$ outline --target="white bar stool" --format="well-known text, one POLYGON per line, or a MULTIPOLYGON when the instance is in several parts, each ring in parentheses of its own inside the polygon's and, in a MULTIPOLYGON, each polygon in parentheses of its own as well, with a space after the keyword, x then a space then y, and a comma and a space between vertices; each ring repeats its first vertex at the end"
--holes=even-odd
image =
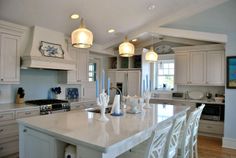
POLYGON ((205 104, 203 104, 197 108, 197 115, 194 123, 193 130, 191 138, 190 148, 190 152, 191 158, 198 158, 197 140, 198 134, 199 123, 202 112, 205 106, 205 104))
POLYGON ((190 114, 187 121, 186 125, 185 125, 180 137, 181 140, 180 141, 178 147, 178 153, 177 157, 180 158, 189 158, 190 156, 190 148, 191 138, 192 134, 195 121, 196 117, 198 113, 197 109, 190 113, 190 114))
POLYGON ((158 126, 156 128, 152 133, 151 137, 148 140, 141 144, 135 147, 129 151, 117 157, 120 158, 163 158, 164 156, 165 147, 167 138, 168 135, 172 126, 172 122, 168 122, 158 126))
POLYGON ((167 139, 165 152, 164 157, 165 158, 173 158, 177 156, 178 142, 179 144, 181 130, 185 122, 186 118, 186 113, 184 114, 182 114, 176 117, 176 119, 174 121, 170 131, 169 135, 167 139))

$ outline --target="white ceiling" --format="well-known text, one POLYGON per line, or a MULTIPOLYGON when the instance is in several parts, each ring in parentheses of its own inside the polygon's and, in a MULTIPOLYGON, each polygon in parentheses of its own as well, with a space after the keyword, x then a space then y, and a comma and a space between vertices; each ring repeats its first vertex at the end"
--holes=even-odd
POLYGON ((222 3, 227 0, 68 0, 0 0, 0 19, 26 26, 32 26, 36 25, 44 27, 66 33, 68 35, 79 26, 79 20, 72 20, 69 18, 72 13, 78 13, 84 18, 86 26, 94 33, 94 43, 108 47, 124 38, 125 35, 132 35, 131 37, 137 36, 146 31, 146 28, 155 27, 183 18, 187 17, 222 3), (109 28, 113 28, 118 31, 114 34, 108 34, 107 31, 109 28), (156 8, 153 10, 146 9, 152 4, 156 4, 156 8))

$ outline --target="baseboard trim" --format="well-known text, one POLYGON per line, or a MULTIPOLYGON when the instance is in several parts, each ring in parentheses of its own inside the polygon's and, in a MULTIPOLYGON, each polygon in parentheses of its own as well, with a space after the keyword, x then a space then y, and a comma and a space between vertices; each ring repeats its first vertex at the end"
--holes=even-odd
POLYGON ((223 137, 223 145, 221 145, 225 148, 227 148, 236 149, 236 139, 229 138, 223 137))

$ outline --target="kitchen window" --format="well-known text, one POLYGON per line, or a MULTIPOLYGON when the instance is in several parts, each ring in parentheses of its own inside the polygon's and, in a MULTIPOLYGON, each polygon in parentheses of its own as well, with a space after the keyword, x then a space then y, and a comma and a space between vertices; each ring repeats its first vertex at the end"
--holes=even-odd
POLYGON ((89 73, 88 71, 89 75, 88 74, 89 79, 88 77, 89 82, 93 82, 96 81, 96 72, 97 66, 96 65, 98 64, 94 63, 89 63, 89 73))
POLYGON ((158 61, 154 66, 155 74, 156 72, 155 76, 154 81, 155 79, 155 89, 158 90, 172 90, 170 89, 174 88, 174 60, 172 59, 168 59, 170 60, 158 60, 158 61))

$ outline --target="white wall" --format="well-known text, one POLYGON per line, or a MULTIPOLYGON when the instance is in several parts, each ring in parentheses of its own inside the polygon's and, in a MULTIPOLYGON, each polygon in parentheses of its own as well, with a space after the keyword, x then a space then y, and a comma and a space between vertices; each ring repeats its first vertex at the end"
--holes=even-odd
MULTIPOLYGON (((226 56, 236 55, 236 0, 231 0, 227 2, 216 7, 191 17, 166 25, 166 27, 199 31, 217 33, 222 33, 228 35, 228 41, 226 44, 226 48, 225 52, 226 56)), ((228 140, 223 142, 223 146, 232 148, 236 148, 236 126, 235 122, 236 118, 236 89, 225 89, 225 119, 224 136, 224 140, 228 140)))

